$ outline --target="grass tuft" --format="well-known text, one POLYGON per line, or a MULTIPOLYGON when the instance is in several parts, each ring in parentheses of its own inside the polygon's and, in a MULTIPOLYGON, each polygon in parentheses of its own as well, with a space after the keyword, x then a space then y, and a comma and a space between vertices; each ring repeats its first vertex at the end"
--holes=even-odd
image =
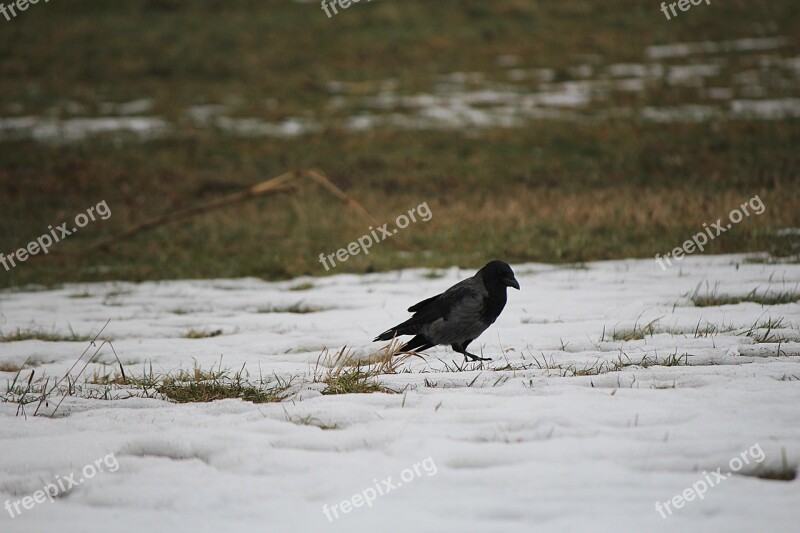
POLYGON ((257 313, 281 313, 302 314, 315 313, 323 310, 322 308, 305 305, 302 301, 292 304, 283 306, 271 305, 264 307, 258 308, 257 313))
POLYGON ((254 403, 263 403, 278 402, 283 401, 286 388, 279 386, 265 388, 247 384, 239 379, 205 382, 182 382, 175 380, 169 380, 155 388, 158 392, 173 401, 180 403, 212 402, 216 400, 237 398, 254 403))
POLYGON ((92 296, 88 291, 84 291, 80 293, 69 294, 68 298, 74 299, 78 299, 89 298, 92 296))
POLYGON ((328 386, 321 394, 373 393, 375 392, 392 393, 398 392, 381 384, 376 378, 381 375, 398 373, 402 364, 415 354, 400 354, 399 349, 400 343, 396 338, 381 351, 371 354, 363 361, 356 360, 353 353, 344 347, 331 358, 325 349, 319 356, 314 373, 314 381, 328 386), (329 368, 326 372, 319 373, 320 363, 329 368))
POLYGON ((769 317, 763 320, 758 320, 746 330, 739 334, 749 337, 757 344, 764 343, 776 343, 785 342, 791 340, 785 336, 775 331, 790 327, 784 321, 783 317, 776 319, 769 317))
POLYGON ((740 295, 722 294, 718 292, 718 286, 716 285, 711 289, 706 282, 706 290, 704 294, 699 293, 703 283, 700 283, 688 297, 696 307, 703 307, 729 305, 733 305, 745 302, 757 303, 764 306, 785 304, 800 301, 800 292, 795 289, 775 292, 773 291, 765 291, 759 294, 756 288, 744 295, 740 295))
POLYGON ((21 364, 8 361, 3 361, 5 362, 0 362, 0 372, 19 372, 23 368, 24 364, 21 364))
POLYGON ((763 467, 763 464, 759 464, 755 469, 749 472, 742 472, 742 475, 756 477, 760 479, 779 481, 794 481, 797 477, 798 469, 796 465, 790 466, 787 459, 785 448, 781 448, 781 464, 779 468, 775 467, 763 467))
POLYGON ((392 393, 397 393, 397 391, 384 386, 379 382, 374 379, 374 375, 369 372, 358 367, 345 370, 339 373, 326 375, 322 382, 326 384, 327 388, 321 393, 325 395, 360 393, 373 393, 377 392, 392 393))
POLYGON ((543 353, 540 359, 531 353, 530 360, 526 360, 521 364, 507 364, 501 367, 493 368, 494 371, 512 371, 538 369, 546 371, 546 375, 554 374, 563 377, 595 376, 620 371, 629 367, 647 368, 653 366, 688 366, 691 354, 685 353, 679 355, 677 351, 664 357, 645 355, 638 359, 632 359, 626 354, 621 351, 615 360, 598 360, 593 363, 588 363, 581 367, 573 363, 564 364, 556 362, 553 357, 548 358, 543 353))
POLYGON ((312 426, 317 427, 323 430, 333 430, 338 429, 338 424, 327 424, 316 418, 310 415, 300 416, 291 416, 285 408, 284 409, 285 417, 288 422, 299 425, 312 426))
POLYGON ((191 339, 196 339, 214 337, 219 336, 223 333, 221 329, 213 330, 209 331, 205 330, 199 330, 191 329, 183 335, 184 338, 191 339))
POLYGON ((626 341, 641 340, 648 336, 653 336, 656 332, 655 324, 663 317, 661 317, 654 319, 647 324, 641 327, 639 327, 635 324, 631 330, 613 330, 611 338, 615 341, 626 341))
POLYGON ((91 336, 78 334, 70 328, 70 333, 66 335, 59 334, 54 331, 47 331, 35 328, 25 329, 17 328, 14 332, 0 336, 0 342, 14 342, 28 340, 38 340, 50 342, 85 342, 93 339, 91 336))

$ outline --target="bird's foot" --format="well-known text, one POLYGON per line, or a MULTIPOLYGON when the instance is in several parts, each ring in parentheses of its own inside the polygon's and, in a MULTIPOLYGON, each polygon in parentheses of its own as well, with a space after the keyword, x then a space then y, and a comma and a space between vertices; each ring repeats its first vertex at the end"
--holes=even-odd
POLYGON ((466 352, 464 354, 465 358, 465 362, 484 361, 490 361, 493 359, 489 358, 479 357, 479 356, 466 352))

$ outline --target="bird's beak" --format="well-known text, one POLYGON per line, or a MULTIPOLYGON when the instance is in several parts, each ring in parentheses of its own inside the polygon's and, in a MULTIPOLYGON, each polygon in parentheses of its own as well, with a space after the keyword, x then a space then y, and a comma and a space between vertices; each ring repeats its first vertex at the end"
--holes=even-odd
POLYGON ((517 280, 513 277, 508 277, 510 278, 504 278, 503 281, 506 286, 514 287, 515 289, 520 290, 520 286, 517 280))

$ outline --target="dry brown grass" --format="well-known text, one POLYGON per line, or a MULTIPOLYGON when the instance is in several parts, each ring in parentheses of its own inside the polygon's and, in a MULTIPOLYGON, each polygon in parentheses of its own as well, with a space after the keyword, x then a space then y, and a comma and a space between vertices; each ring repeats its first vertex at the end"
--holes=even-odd
POLYGON ((345 346, 333 355, 325 349, 318 358, 313 374, 316 382, 326 383, 327 387, 322 393, 326 394, 367 393, 376 392, 394 393, 398 392, 381 384, 378 378, 382 375, 393 374, 403 371, 402 365, 417 354, 399 352, 401 341, 395 339, 377 352, 368 354, 364 357, 359 357, 345 346))

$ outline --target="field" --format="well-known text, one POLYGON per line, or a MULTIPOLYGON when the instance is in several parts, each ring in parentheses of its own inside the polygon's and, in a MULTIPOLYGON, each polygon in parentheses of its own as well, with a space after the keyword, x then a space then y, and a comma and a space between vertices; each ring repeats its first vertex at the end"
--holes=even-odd
POLYGON ((317 1, 238 0, 38 1, 0 26, 0 531, 433 531, 439 532, 594 531, 793 531, 798 522, 800 431, 800 16, 795 0, 703 2, 667 21, 657 2, 566 0, 379 0, 355 2, 328 18, 317 1), (443 345, 419 354, 398 354, 398 343, 372 343, 375 335, 408 317, 408 306, 446 289, 495 257, 511 263, 520 285, 496 322, 469 349, 492 360, 473 364, 443 345), (253 194, 276 176, 287 180, 267 194, 253 194))
POLYGON ((157 0, 138 2, 71 2, 36 6, 4 26, 0 50, 0 100, 5 116, 0 123, 1 251, 8 254, 104 199, 113 213, 109 220, 94 224, 2 277, 4 287, 72 281, 169 279, 255 276, 270 280, 327 273, 317 257, 344 246, 368 230, 369 222, 347 211, 312 184, 288 196, 264 198, 143 233, 101 252, 89 248, 153 217, 218 198, 293 169, 318 168, 382 223, 425 201, 435 216, 387 243, 338 267, 336 271, 365 272, 407 267, 481 266, 486 258, 563 263, 663 254, 757 193, 768 209, 710 244, 710 253, 767 251, 778 257, 797 256, 798 236, 776 236, 777 230, 800 226, 800 154, 800 82, 797 57, 800 22, 793 2, 730 2, 667 21, 657 9, 642 2, 526 2, 522 0, 409 2, 380 1, 346 10, 329 19, 311 3, 157 0), (684 42, 716 43, 709 48, 683 50, 665 45, 684 42))

